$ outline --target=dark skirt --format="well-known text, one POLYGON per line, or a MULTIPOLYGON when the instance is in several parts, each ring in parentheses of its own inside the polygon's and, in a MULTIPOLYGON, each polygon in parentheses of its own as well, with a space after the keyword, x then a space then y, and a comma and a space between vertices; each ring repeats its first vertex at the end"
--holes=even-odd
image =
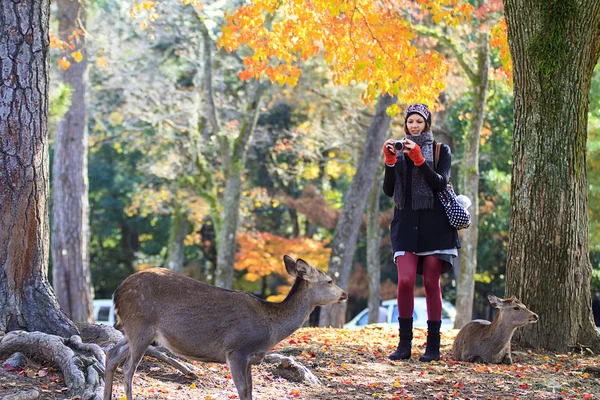
MULTIPOLYGON (((449 254, 432 254, 429 256, 434 256, 443 261, 442 270, 442 274, 451 271, 453 268, 453 261, 454 257, 449 254)), ((418 256, 417 270, 417 274, 422 275, 423 273, 423 261, 425 256, 418 256)))

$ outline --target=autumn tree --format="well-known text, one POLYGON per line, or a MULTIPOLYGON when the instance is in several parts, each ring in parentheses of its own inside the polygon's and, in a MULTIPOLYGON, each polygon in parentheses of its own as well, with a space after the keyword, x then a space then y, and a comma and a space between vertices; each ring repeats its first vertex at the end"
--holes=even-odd
POLYGON ((237 239, 240 245, 240 249, 235 258, 235 270, 244 273, 244 279, 249 282, 260 282, 260 293, 269 301, 281 301, 286 297, 294 282, 286 272, 282 260, 284 255, 288 255, 294 258, 305 258, 315 265, 325 265, 331 250, 325 247, 328 241, 319 241, 304 237, 287 238, 266 232, 253 231, 255 232, 239 232, 237 239), (267 277, 276 275, 275 288, 269 288, 267 284, 267 277))
POLYGON ((59 38, 63 52, 66 56, 61 58, 60 71, 61 81, 71 87, 71 97, 70 108, 57 125, 54 150, 52 191, 53 201, 53 209, 51 244, 53 286, 62 310, 75 322, 93 322, 93 297, 89 264, 88 244, 89 238, 88 182, 87 169, 88 141, 86 109, 86 74, 87 64, 84 32, 86 17, 85 3, 74 0, 59 0, 58 5, 59 38))
POLYGON ((600 349, 600 340, 592 322, 590 292, 591 270, 588 249, 588 193, 586 169, 586 149, 589 96, 592 74, 600 53, 600 1, 567 0, 563 1, 505 0, 505 12, 514 80, 515 116, 511 194, 511 222, 508 255, 506 293, 517 297, 540 316, 538 324, 519 331, 518 340, 524 344, 561 352, 582 345, 600 349))

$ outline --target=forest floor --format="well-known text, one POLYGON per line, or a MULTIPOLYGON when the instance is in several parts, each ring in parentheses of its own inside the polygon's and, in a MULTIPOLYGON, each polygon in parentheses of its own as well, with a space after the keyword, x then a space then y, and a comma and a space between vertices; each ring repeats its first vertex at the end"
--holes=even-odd
MULTIPOLYGON (((416 329, 413 344, 413 356, 409 362, 389 361, 386 356, 396 348, 397 332, 386 326, 359 330, 303 328, 277 345, 274 352, 290 356, 311 370, 320 379, 320 384, 296 383, 277 376, 274 364, 264 363, 253 368, 254 400, 306 399, 582 399, 600 399, 600 375, 596 372, 600 366, 600 357, 592 354, 562 354, 513 348, 513 365, 474 364, 451 361, 451 346, 457 331, 442 332, 442 360, 428 364, 419 362, 418 358, 424 350, 426 331, 416 329)), ((228 369, 224 364, 196 363, 198 378, 193 380, 166 364, 145 356, 134 377, 134 399, 191 399, 214 400, 239 398, 228 369)), ((0 371, 0 400, 10 395, 34 390, 41 394, 39 399, 63 400, 69 398, 60 374, 52 368, 29 360, 25 369, 18 371, 0 371)), ((113 392, 113 399, 124 399, 121 370, 119 368, 113 392)))

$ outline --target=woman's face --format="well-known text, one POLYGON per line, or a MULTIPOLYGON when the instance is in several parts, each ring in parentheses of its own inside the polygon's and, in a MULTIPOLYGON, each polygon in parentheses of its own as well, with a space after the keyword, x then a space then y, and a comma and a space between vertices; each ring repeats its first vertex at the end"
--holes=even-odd
POLYGON ((424 130, 426 126, 426 121, 421 115, 417 114, 412 114, 406 119, 406 124, 408 131, 411 135, 420 135, 424 130))

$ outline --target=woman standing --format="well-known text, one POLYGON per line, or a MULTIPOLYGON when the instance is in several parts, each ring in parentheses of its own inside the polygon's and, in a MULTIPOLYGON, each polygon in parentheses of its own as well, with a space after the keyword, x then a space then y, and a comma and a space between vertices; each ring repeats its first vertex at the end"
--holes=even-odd
POLYGON ((439 359, 441 315, 442 311, 442 296, 440 282, 441 274, 452 270, 452 259, 456 257, 460 243, 456 229, 451 227, 437 193, 445 189, 450 177, 451 157, 450 148, 446 145, 441 145, 437 169, 434 165, 434 154, 433 135, 431 131, 431 114, 426 104, 414 103, 406 109, 404 130, 406 137, 400 150, 396 150, 396 140, 391 139, 385 142, 383 149, 386 164, 383 188, 385 194, 394 199, 394 214, 390 229, 390 233, 393 255, 398 270, 398 305, 400 329, 400 338, 397 350, 388 357, 393 360, 409 359, 411 355, 411 345, 413 334, 414 287, 417 273, 422 275, 426 298, 428 319, 427 349, 419 361, 428 362, 439 359))

